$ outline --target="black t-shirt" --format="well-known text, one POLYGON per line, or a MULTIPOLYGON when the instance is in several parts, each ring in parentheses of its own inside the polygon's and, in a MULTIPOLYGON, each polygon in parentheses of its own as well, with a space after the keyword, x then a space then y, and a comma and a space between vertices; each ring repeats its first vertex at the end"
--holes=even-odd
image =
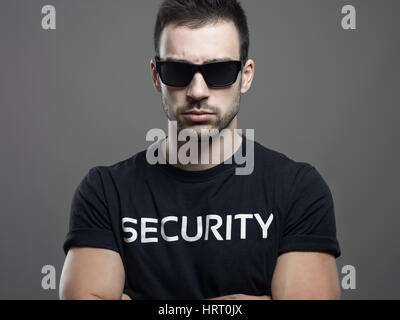
MULTIPOLYGON (((146 159, 146 150, 111 166, 98 166, 90 169, 77 188, 72 199, 69 230, 63 248, 66 255, 71 246, 83 246, 109 249, 118 252, 122 259, 126 276, 124 292, 134 299, 204 299, 231 294, 271 295, 271 282, 278 255, 291 251, 312 251, 330 253, 337 259, 341 254, 336 235, 333 199, 329 187, 313 165, 303 162, 297 162, 254 141, 254 171, 249 175, 237 175, 235 169, 239 166, 233 155, 231 164, 223 163, 204 171, 186 171, 169 164, 149 164, 146 159)), ((243 155, 250 140, 245 138, 242 144, 243 155)))

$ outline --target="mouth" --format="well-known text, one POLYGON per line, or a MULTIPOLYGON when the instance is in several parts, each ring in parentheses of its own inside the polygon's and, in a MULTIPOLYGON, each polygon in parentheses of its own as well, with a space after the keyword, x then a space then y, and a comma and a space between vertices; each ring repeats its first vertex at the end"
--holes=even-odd
POLYGON ((213 113, 208 111, 200 110, 192 110, 184 113, 185 115, 188 114, 200 115, 211 114, 215 114, 213 113))
POLYGON ((211 120, 215 115, 214 113, 206 111, 198 110, 194 110, 183 113, 183 116, 185 119, 195 123, 207 122, 211 120))

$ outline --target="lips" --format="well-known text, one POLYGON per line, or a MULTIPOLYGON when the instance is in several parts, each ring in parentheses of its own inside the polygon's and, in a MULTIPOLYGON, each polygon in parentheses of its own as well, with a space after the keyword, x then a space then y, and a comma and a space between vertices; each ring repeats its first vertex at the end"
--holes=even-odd
POLYGON ((190 111, 183 114, 184 118, 189 121, 198 123, 199 122, 206 122, 211 120, 214 116, 214 114, 210 112, 195 110, 194 111, 190 111))
POLYGON ((214 113, 202 110, 191 110, 193 111, 189 111, 184 114, 188 114, 201 115, 208 114, 212 114, 214 113))

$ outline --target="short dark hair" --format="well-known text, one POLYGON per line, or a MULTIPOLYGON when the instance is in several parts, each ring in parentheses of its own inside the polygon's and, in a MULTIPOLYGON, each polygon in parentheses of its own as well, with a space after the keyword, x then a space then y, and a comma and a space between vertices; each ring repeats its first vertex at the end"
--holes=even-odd
POLYGON ((243 64, 248 60, 248 54, 250 41, 249 38, 249 32, 246 15, 240 3, 236 0, 164 0, 160 6, 157 17, 154 33, 154 43, 156 55, 160 57, 159 50, 160 37, 164 28, 171 23, 180 26, 186 26, 194 28, 198 28, 210 23, 215 23, 221 21, 232 21, 238 30, 240 41, 240 58, 243 64))

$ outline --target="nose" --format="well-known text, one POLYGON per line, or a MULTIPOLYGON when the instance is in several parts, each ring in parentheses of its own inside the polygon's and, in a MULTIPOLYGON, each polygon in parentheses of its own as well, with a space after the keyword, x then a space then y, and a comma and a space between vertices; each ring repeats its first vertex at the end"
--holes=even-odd
POLYGON ((196 72, 198 73, 195 73, 191 82, 189 85, 187 92, 187 96, 195 100, 201 100, 205 98, 209 97, 209 89, 207 84, 205 80, 200 72, 196 72))

